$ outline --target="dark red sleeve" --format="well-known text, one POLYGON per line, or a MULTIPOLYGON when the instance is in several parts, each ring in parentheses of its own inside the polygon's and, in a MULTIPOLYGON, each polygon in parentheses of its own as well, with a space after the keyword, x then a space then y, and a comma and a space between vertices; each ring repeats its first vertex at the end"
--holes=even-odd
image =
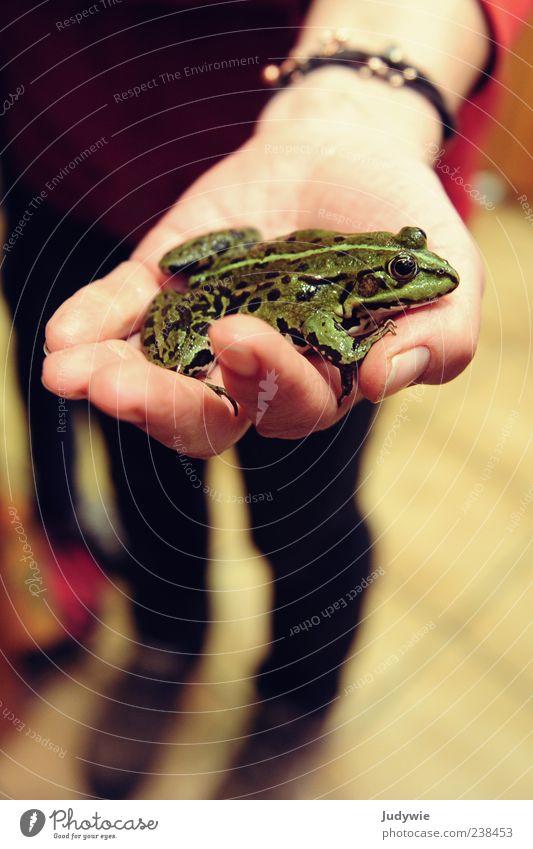
POLYGON ((497 47, 508 47, 516 36, 524 26, 529 15, 533 14, 533 0, 505 0, 505 7, 490 0, 479 0, 481 6, 489 24, 490 30, 497 47))
POLYGON ((464 103, 458 114, 458 133, 446 153, 439 151, 435 159, 435 167, 447 192, 460 214, 465 218, 477 207, 491 208, 490 201, 470 181, 478 163, 491 122, 497 112, 499 97, 503 92, 499 78, 503 58, 520 32, 527 24, 527 19, 533 12, 533 0, 478 0, 486 17, 492 49, 488 64, 478 85, 464 103))

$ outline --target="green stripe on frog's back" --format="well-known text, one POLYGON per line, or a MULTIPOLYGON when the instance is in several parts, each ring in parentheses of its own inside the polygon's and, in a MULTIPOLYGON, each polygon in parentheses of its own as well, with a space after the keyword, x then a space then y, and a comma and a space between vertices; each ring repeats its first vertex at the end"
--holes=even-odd
POLYGON ((256 267, 263 270, 270 265, 278 263, 295 264, 301 260, 319 256, 326 260, 330 256, 335 257, 340 253, 350 254, 348 252, 356 250, 362 252, 367 251, 371 253, 382 253, 386 251, 392 254, 397 253, 400 249, 398 245, 374 245, 366 243, 356 243, 344 241, 332 246, 311 248, 299 251, 283 253, 274 253, 264 256, 250 256, 250 254, 217 264, 209 270, 191 276, 190 281, 192 285, 202 282, 214 277, 219 279, 224 275, 256 267))

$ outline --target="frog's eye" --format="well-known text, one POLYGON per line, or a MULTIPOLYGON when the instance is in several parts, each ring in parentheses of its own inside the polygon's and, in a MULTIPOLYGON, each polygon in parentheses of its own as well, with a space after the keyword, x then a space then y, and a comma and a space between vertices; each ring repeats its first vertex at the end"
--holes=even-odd
POLYGON ((427 243, 427 236, 423 228, 408 226, 401 229, 398 235, 398 238, 401 244, 408 248, 419 249, 425 248, 427 243))
POLYGON ((408 253, 398 253, 388 264, 387 269, 390 275, 396 280, 402 283, 408 282, 414 278, 418 271, 418 266, 416 261, 412 255, 408 253))

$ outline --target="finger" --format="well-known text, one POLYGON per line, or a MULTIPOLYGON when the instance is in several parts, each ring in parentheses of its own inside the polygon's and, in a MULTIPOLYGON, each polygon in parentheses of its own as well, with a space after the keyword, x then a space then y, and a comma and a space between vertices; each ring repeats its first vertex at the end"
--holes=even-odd
POLYGON ((115 339, 97 343, 86 343, 52 353, 47 356, 43 363, 42 379, 45 386, 51 391, 68 399, 85 398, 89 396, 90 381, 93 374, 101 368, 107 365, 128 360, 135 361, 141 365, 146 361, 144 356, 138 348, 126 341, 115 339))
POLYGON ((230 316, 213 324, 209 332, 224 379, 224 385, 244 409, 260 434, 265 436, 285 438, 299 438, 311 432, 328 427, 344 415, 350 404, 347 399, 340 410, 337 403, 340 392, 339 371, 328 363, 311 361, 300 353, 274 329, 264 322, 247 316, 230 316))
POLYGON ((70 399, 87 397, 97 407, 110 415, 137 425, 164 444, 182 453, 197 457, 207 457, 221 452, 234 443, 244 434, 250 423, 242 412, 236 418, 229 402, 218 396, 198 380, 181 376, 149 363, 142 353, 126 342, 114 340, 105 342, 81 345, 66 351, 56 352, 47 357, 43 365, 43 383, 51 391, 70 399))
POLYGON ((123 339, 140 329, 148 306, 168 277, 158 266, 159 260, 170 249, 204 230, 206 226, 198 225, 192 230, 189 225, 191 219, 185 220, 185 210, 189 210, 191 215, 198 214, 197 203, 193 208, 190 204, 185 206, 177 205, 156 227, 151 230, 134 251, 130 260, 122 263, 108 275, 83 287, 61 305, 46 325, 46 347, 52 352, 77 344, 108 339, 123 339))
POLYGON ((158 290, 160 281, 152 271, 137 260, 131 260, 121 264, 107 276, 82 288, 61 305, 48 323, 46 329, 46 343, 48 350, 52 352, 78 344, 103 340, 126 338, 139 328, 148 305, 158 290))

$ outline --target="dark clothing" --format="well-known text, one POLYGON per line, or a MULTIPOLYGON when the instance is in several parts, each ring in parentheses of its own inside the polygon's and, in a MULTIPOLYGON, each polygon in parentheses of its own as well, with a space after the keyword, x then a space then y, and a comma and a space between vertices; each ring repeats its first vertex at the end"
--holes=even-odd
MULTIPOLYGON (((1 10, 0 45, 2 99, 12 97, 2 112, 3 153, 7 153, 17 180, 23 173, 29 200, 43 193, 50 206, 88 223, 98 221, 110 235, 134 245, 195 178, 250 137, 257 117, 268 97, 260 78, 261 67, 272 57, 284 57, 295 39, 304 2, 289 0, 262 2, 214 2, 202 7, 183 0, 137 0, 57 1, 37 4, 32 0, 22 0, 1 10)), ((4 191, 9 195, 13 185, 5 182, 4 191)))
MULTIPOLYGON (((45 323, 57 307, 81 286, 103 275, 129 256, 132 247, 197 176, 248 138, 267 95, 260 83, 260 68, 269 60, 284 56, 295 39, 302 2, 215 4, 206 9, 182 9, 179 2, 102 4, 80 20, 60 25, 77 13, 73 3, 59 0, 52 7, 25 2, 7 12, 0 38, 4 96, 23 90, 3 114, 3 192, 8 216, 3 265, 5 291, 17 331, 19 383, 28 408, 37 505, 52 542, 80 541, 73 476, 73 411, 99 419, 107 443, 113 482, 125 536, 121 569, 129 581, 134 615, 142 642, 171 642, 192 653, 200 652, 209 615, 206 573, 208 526, 206 495, 186 475, 183 459, 130 424, 118 422, 81 403, 59 401, 42 387, 40 377, 45 323)), ((358 453, 370 418, 370 405, 364 405, 333 429, 297 442, 261 439, 252 429, 238 445, 249 496, 265 496, 249 505, 255 542, 273 566, 273 643, 257 684, 264 698, 291 691, 305 705, 313 708, 334 698, 339 670, 355 631, 362 592, 353 593, 369 570, 369 539, 353 500, 358 453)), ((204 481, 204 462, 191 460, 197 480, 204 481)))
MULTIPOLYGON (((4 268, 5 291, 17 331, 19 380, 29 413, 36 498, 47 532, 56 542, 79 538, 72 464, 74 450, 72 411, 98 418, 105 434, 120 517, 126 533, 122 570, 128 579, 140 640, 178 644, 191 653, 200 652, 209 615, 206 568, 209 523, 204 492, 205 463, 191 458, 195 479, 185 473, 186 460, 133 426, 107 417, 85 403, 64 401, 45 391, 40 379, 45 323, 56 308, 80 286, 112 269, 129 251, 96 226, 87 229, 68 216, 62 218, 45 203, 38 210, 22 243, 6 257, 4 268)), ((360 582, 369 574, 370 544, 366 527, 356 509, 353 497, 358 464, 371 413, 371 404, 361 404, 335 427, 299 441, 266 440, 251 429, 237 446, 249 495, 251 527, 255 543, 271 564, 274 576, 272 645, 257 684, 264 698, 290 692, 306 707, 315 708, 328 702, 335 696, 340 668, 354 635, 363 594, 360 582)), ((7 208, 9 223, 17 220, 28 199, 22 184, 10 194, 7 208)))
MULTIPOLYGON (((109 235, 135 244, 196 177, 247 139, 268 96, 259 78, 262 65, 284 58, 294 43, 310 0, 257 0, 196 3, 192 0, 57 0, 49 3, 22 0, 3 5, 0 29, 0 65, 2 154, 8 154, 17 180, 22 174, 29 190, 27 202, 44 197, 52 207, 86 222, 100 221, 109 235)), ((452 145, 438 173, 459 212, 466 216, 470 199, 464 188, 477 157, 477 146, 486 129, 486 116, 492 112, 496 86, 493 82, 479 97, 466 98, 458 116, 460 132, 452 145), (460 179, 448 179, 447 174, 459 174, 460 179)), ((495 41, 498 64, 533 5, 533 0, 513 0, 501 6, 485 0, 481 3, 495 41)), ((12 249, 20 237, 7 231, 7 248, 12 249)), ((35 208, 26 206, 23 211, 32 217, 35 208)), ((13 185, 4 183, 4 192, 10 194, 13 185)))

